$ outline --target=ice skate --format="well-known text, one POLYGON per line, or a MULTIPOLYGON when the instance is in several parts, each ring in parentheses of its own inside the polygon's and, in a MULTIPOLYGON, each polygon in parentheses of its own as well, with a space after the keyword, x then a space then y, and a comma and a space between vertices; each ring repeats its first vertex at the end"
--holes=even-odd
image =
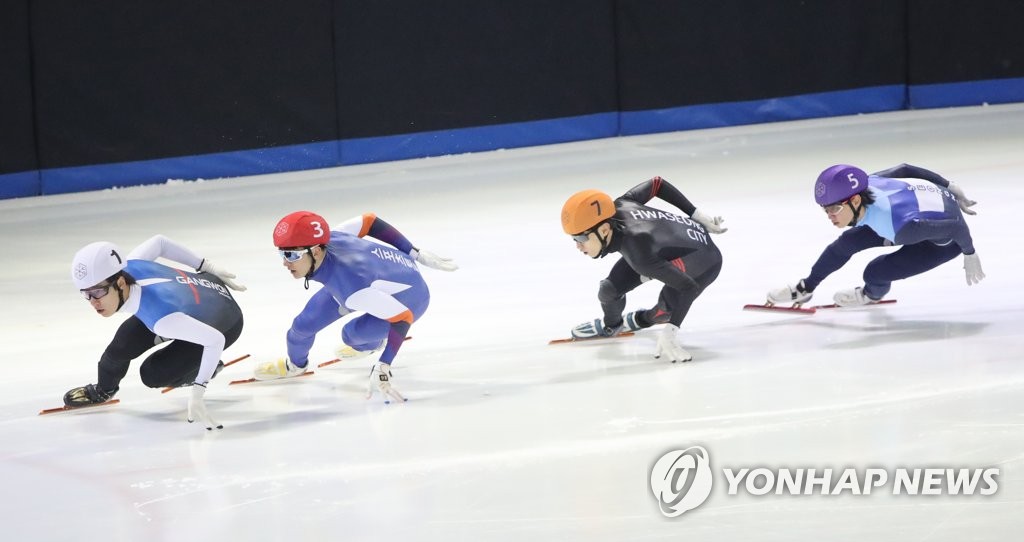
POLYGON ((853 307, 866 305, 879 302, 864 295, 862 287, 857 287, 852 289, 838 291, 834 294, 833 299, 836 305, 840 307, 853 307))
POLYGON ((571 334, 574 339, 591 339, 601 337, 613 337, 623 330, 624 324, 620 324, 614 327, 608 327, 604 326, 602 319, 598 318, 583 323, 572 329, 571 334))
POLYGON ((634 311, 627 314, 623 317, 625 329, 629 331, 634 332, 644 328, 637 321, 637 316, 640 311, 634 311))
POLYGON ((803 279, 794 286, 790 285, 769 291, 767 295, 767 300, 766 304, 769 306, 780 305, 790 305, 793 307, 798 307, 810 301, 813 296, 812 292, 807 291, 803 279))
POLYGON ((383 347, 385 343, 382 341, 375 348, 368 350, 357 350, 346 344, 342 344, 334 350, 338 359, 344 361, 359 359, 370 355, 380 351, 383 347))
POLYGON ((293 364, 286 358, 282 358, 275 361, 267 362, 258 365, 254 371, 254 379, 262 381, 265 380, 272 380, 299 376, 307 371, 307 367, 299 367, 293 364))

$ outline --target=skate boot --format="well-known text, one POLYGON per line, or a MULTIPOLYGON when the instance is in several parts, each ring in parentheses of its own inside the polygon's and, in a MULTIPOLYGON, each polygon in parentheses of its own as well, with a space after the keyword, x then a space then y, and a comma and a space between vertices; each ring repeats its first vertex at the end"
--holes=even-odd
POLYGON ((803 280, 801 280, 794 286, 787 285, 786 287, 770 290, 767 295, 767 303, 769 306, 778 305, 784 305, 791 304, 794 308, 810 301, 814 293, 807 290, 803 280))
POLYGON ((340 345, 335 351, 337 358, 344 361, 357 359, 365 357, 380 351, 386 342, 382 341, 374 348, 369 350, 357 350, 352 347, 345 344, 340 345))
POLYGON ((634 311, 626 314, 623 319, 624 325, 626 330, 634 332, 644 328, 637 320, 637 315, 642 311, 634 311))
POLYGON ((306 372, 307 366, 300 367, 296 366, 286 358, 282 358, 275 361, 267 362, 258 365, 254 371, 254 378, 257 380, 273 380, 298 376, 306 372))
POLYGON ((843 307, 850 307, 861 306, 877 302, 878 300, 872 299, 865 295, 861 287, 857 287, 852 289, 842 290, 835 293, 833 298, 836 305, 843 307))
POLYGON ((571 333, 572 337, 576 339, 588 339, 600 337, 612 337, 618 334, 624 328, 624 323, 614 327, 608 327, 604 326, 602 319, 598 318, 593 320, 585 322, 575 327, 571 333))

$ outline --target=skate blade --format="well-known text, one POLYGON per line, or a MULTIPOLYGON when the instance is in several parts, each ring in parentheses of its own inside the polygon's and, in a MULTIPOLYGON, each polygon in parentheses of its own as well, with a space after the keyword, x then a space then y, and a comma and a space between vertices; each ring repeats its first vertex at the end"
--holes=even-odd
POLYGON ((633 336, 636 333, 629 331, 622 332, 614 336, 608 337, 597 336, 590 338, 577 338, 573 337, 561 339, 556 339, 549 341, 548 345, 581 342, 587 342, 601 340, 611 340, 633 336))

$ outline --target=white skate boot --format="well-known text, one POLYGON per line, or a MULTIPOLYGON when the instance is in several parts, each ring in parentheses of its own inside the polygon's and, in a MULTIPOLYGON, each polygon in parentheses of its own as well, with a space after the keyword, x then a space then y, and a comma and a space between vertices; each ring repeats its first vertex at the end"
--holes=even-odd
POLYGON ((282 358, 275 361, 267 362, 258 365, 254 371, 254 378, 257 380, 273 380, 298 376, 306 372, 307 367, 299 367, 294 365, 286 358, 282 358))
POLYGON ((636 331, 642 328, 636 320, 637 310, 624 315, 622 323, 615 327, 609 327, 604 325, 602 319, 598 318, 583 323, 575 327, 572 331, 572 337, 578 339, 587 339, 599 337, 612 337, 624 331, 636 331))
POLYGON ((862 287, 857 287, 852 289, 842 290, 835 293, 833 297, 835 304, 841 307, 851 307, 867 305, 879 301, 870 298, 864 294, 862 287))
POLYGON ((633 311, 625 315, 623 319, 624 321, 625 329, 629 331, 637 331, 644 328, 637 322, 637 314, 641 311, 633 311))
POLYGON ((787 286, 769 291, 767 295, 767 301, 769 305, 783 305, 790 304, 794 307, 798 307, 803 304, 809 302, 813 296, 812 292, 807 291, 803 279, 794 286, 787 285, 787 286))

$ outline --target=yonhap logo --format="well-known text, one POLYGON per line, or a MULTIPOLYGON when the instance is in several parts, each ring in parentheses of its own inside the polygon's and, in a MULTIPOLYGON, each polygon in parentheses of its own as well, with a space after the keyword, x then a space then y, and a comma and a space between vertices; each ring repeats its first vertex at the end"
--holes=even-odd
POLYGON ((658 501, 660 512, 668 518, 676 517, 701 505, 710 496, 712 485, 712 475, 708 453, 703 447, 694 446, 681 450, 673 450, 660 457, 652 467, 650 475, 651 490, 658 501))
MULTIPOLYGON (((999 467, 955 466, 902 466, 898 468, 845 466, 836 468, 818 465, 814 467, 736 467, 725 465, 718 468, 724 494, 729 497, 740 496, 772 498, 781 496, 831 498, 850 495, 868 498, 881 494, 914 498, 943 495, 983 499, 998 492, 1001 471, 999 467)), ((652 492, 663 516, 675 518, 702 505, 710 496, 714 479, 707 450, 699 445, 670 451, 658 458, 651 468, 649 479, 652 492)))

